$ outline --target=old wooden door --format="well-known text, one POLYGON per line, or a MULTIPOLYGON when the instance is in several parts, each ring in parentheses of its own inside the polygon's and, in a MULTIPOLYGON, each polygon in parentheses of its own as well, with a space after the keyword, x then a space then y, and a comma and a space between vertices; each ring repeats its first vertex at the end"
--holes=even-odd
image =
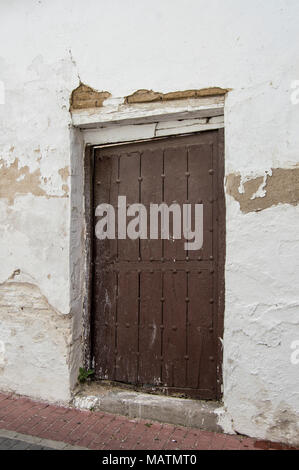
POLYGON ((93 315, 93 350, 96 378, 148 387, 168 393, 174 393, 206 399, 219 397, 221 374, 220 356, 221 352, 219 337, 222 333, 223 258, 224 224, 222 140, 222 130, 188 136, 176 137, 141 143, 96 149, 94 165, 94 209, 101 203, 110 203, 117 209, 118 195, 126 195, 128 204, 141 202, 147 209, 150 203, 203 203, 203 248, 199 251, 184 251, 185 240, 137 239, 94 240, 93 315))

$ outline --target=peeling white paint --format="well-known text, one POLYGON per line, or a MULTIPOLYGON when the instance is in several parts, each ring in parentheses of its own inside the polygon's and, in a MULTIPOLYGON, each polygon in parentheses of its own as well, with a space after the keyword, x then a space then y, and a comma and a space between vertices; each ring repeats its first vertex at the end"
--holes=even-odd
POLYGON ((73 403, 74 407, 81 409, 90 410, 100 405, 100 399, 98 396, 88 395, 86 396, 75 396, 73 400, 73 403))
POLYGON ((3 368, 4 368, 5 364, 6 360, 5 362, 5 342, 1 340, 0 341, 0 369, 3 368))

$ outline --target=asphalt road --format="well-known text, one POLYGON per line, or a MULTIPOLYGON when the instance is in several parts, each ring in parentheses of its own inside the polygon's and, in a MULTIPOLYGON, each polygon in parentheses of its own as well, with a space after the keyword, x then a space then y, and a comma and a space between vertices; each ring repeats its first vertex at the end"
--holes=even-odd
POLYGON ((5 438, 1 437, 3 438, 0 438, 0 450, 55 450, 48 447, 42 446, 34 444, 29 443, 24 441, 15 439, 5 438))

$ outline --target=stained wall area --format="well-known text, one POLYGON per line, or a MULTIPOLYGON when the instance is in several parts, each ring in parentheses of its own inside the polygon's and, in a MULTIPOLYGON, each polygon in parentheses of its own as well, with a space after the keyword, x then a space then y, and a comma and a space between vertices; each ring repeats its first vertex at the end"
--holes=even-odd
POLYGON ((81 253, 85 235, 83 209, 81 205, 83 189, 82 162, 73 161, 74 147, 83 151, 81 134, 72 126, 73 91, 84 85, 77 110, 84 109, 96 100, 96 109, 127 105, 138 106, 145 100, 154 104, 171 99, 193 99, 212 89, 216 94, 225 91, 225 158, 226 236, 224 364, 223 406, 219 409, 219 421, 224 430, 298 444, 299 387, 299 365, 291 362, 292 342, 299 339, 298 312, 298 232, 299 104, 295 103, 292 85, 299 77, 298 40, 299 3, 295 0, 286 0, 241 2, 237 0, 191 0, 184 4, 178 0, 152 1, 86 0, 85 4, 76 0, 57 1, 1 2, 1 29, 0 78, 5 88, 5 103, 0 105, 0 203, 1 221, 0 272, 0 389, 54 401, 69 401, 81 362, 84 339, 82 324, 84 269, 81 253))

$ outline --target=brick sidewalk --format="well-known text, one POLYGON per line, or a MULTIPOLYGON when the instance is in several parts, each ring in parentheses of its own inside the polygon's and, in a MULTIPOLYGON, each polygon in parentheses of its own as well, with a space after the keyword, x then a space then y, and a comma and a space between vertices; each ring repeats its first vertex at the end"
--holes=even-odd
POLYGON ((208 432, 195 429, 144 420, 138 420, 102 412, 85 411, 33 401, 24 397, 18 397, 10 395, 0 394, 0 429, 3 429, 41 438, 59 441, 76 446, 86 447, 90 449, 116 450, 121 449, 132 450, 136 449, 151 450, 206 450, 210 449, 219 450, 223 449, 238 450, 269 449, 288 449, 287 446, 249 438, 208 432))

